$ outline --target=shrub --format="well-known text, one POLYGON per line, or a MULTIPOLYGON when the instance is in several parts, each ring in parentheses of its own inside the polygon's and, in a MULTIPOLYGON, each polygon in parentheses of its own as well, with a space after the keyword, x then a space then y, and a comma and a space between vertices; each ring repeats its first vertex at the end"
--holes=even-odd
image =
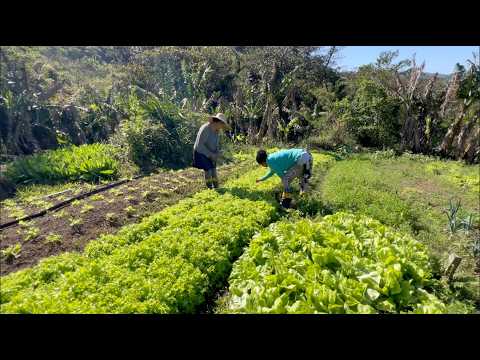
POLYGON ((157 167, 181 168, 191 164, 193 147, 197 130, 200 125, 198 121, 193 121, 190 115, 181 115, 181 109, 169 102, 161 100, 152 94, 145 94, 141 97, 133 92, 124 100, 127 116, 120 126, 120 130, 113 136, 111 142, 123 149, 130 159, 144 171, 149 171, 157 167))
POLYGON ((400 124, 398 120, 400 108, 399 102, 386 94, 384 90, 371 80, 361 80, 358 85, 353 98, 345 98, 340 101, 337 101, 333 107, 332 113, 338 118, 340 122, 345 124, 349 133, 353 134, 358 142, 363 146, 380 148, 393 146, 399 142, 400 124))
POLYGON ((323 149, 331 151, 338 150, 342 146, 347 146, 351 148, 356 147, 356 142, 353 136, 347 130, 342 124, 331 122, 330 125, 326 125, 315 131, 315 133, 306 140, 307 147, 317 149, 323 149))

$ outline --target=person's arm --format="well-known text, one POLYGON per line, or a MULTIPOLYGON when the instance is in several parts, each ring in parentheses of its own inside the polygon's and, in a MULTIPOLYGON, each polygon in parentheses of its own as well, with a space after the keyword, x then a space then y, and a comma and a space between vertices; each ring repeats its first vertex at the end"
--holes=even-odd
POLYGON ((267 180, 269 178, 274 175, 274 171, 271 169, 269 169, 269 170, 264 176, 257 180, 259 181, 259 182, 267 180))
POLYGON ((223 157, 222 150, 221 152, 220 145, 220 140, 218 132, 216 135, 215 150, 209 149, 214 153, 215 157, 215 161, 223 157))

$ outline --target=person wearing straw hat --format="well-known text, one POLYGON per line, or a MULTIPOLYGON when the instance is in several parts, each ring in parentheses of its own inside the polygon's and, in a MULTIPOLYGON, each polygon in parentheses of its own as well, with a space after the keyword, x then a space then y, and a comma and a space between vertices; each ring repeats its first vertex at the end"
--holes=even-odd
POLYGON ((193 166, 200 169, 204 170, 206 187, 210 189, 218 188, 218 181, 216 169, 216 162, 222 156, 219 147, 219 135, 220 131, 229 128, 224 115, 225 114, 219 113, 214 116, 209 117, 209 121, 201 126, 198 132, 194 146, 193 159, 193 166))

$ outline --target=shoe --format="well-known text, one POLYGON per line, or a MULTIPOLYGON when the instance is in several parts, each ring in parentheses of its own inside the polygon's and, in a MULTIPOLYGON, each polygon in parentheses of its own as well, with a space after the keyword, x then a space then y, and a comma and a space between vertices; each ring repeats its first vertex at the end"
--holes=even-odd
POLYGON ((287 198, 291 199, 291 194, 289 192, 285 191, 282 193, 282 200, 287 198))
POLYGON ((282 207, 287 209, 291 207, 291 205, 292 199, 290 198, 284 198, 283 200, 282 198, 281 205, 282 207))

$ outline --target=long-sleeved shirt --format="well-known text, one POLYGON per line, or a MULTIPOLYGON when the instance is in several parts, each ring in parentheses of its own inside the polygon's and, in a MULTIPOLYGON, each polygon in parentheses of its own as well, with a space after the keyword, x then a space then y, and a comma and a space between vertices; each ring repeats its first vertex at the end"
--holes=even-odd
POLYGON ((304 149, 289 149, 287 150, 281 150, 272 154, 268 155, 267 160, 267 166, 269 167, 269 171, 259 180, 263 181, 269 178, 275 174, 282 178, 285 174, 291 167, 295 165, 305 151, 304 149))
POLYGON ((194 146, 194 150, 212 159, 219 155, 220 151, 219 150, 219 134, 212 130, 208 123, 204 123, 200 128, 198 132, 194 146))

